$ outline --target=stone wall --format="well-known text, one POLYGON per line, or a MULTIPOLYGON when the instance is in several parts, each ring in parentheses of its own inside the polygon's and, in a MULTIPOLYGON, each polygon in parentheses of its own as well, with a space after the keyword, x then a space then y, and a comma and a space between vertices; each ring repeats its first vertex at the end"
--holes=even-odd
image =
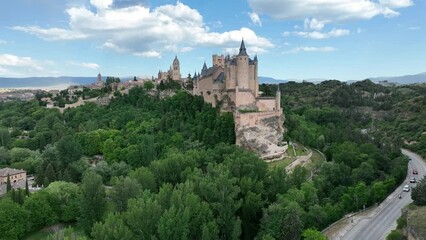
POLYGON ((275 111, 276 103, 276 99, 274 98, 258 98, 256 104, 259 111, 275 111))

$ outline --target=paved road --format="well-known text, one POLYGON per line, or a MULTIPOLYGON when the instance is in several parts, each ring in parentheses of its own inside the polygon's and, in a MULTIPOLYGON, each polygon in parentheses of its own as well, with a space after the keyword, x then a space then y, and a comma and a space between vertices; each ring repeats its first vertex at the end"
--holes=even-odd
POLYGON ((383 202, 384 206, 376 215, 369 219, 363 219, 347 233, 346 233, 342 239, 351 240, 384 240, 390 231, 396 228, 396 220, 400 217, 402 208, 412 202, 411 196, 411 192, 402 192, 402 188, 406 183, 412 186, 416 185, 408 182, 411 177, 415 177, 417 180, 426 175, 426 164, 418 155, 407 150, 403 149, 402 153, 412 159, 409 164, 409 173, 405 182, 392 194, 383 202), (418 172, 418 175, 413 175, 412 170, 417 168, 418 172), (397 198, 400 192, 402 196, 402 199, 397 198))

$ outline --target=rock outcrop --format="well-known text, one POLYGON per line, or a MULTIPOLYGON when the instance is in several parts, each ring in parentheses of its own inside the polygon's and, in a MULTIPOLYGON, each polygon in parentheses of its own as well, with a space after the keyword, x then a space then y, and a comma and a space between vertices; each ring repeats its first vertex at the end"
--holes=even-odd
MULTIPOLYGON (((235 129, 236 133, 236 144, 244 148, 252 151, 260 155, 263 160, 278 158, 284 155, 288 147, 283 141, 284 127, 283 129, 284 118, 283 114, 276 114, 272 116, 266 116, 264 117, 259 114, 253 113, 246 113, 252 115, 248 118, 253 118, 258 117, 255 126, 251 126, 248 124, 240 124, 240 121, 236 121, 235 129)), ((243 116, 247 114, 240 114, 239 118, 243 116)))

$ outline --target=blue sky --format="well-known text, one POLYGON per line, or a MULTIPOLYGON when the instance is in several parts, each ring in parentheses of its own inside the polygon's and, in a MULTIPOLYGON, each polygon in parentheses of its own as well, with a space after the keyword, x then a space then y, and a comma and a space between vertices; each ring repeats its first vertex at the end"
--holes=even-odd
POLYGON ((422 0, 221 0, 208 1, 192 0, 173 1, 157 0, 15 0, 0 2, 0 77, 57 76, 96 76, 99 71, 105 76, 147 76, 156 75, 159 69, 167 70, 176 54, 180 60, 182 75, 199 71, 204 61, 211 66, 211 54, 235 54, 243 37, 249 53, 259 57, 259 75, 283 79, 299 79, 320 78, 346 80, 363 79, 368 77, 405 75, 426 72, 426 1, 422 0))

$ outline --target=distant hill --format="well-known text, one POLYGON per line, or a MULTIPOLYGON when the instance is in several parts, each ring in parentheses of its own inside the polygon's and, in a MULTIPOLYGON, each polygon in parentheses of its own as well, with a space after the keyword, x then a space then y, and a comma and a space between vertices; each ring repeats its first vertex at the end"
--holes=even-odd
POLYGON ((260 77, 258 77, 259 81, 259 84, 271 84, 284 83, 289 81, 286 80, 277 79, 270 77, 258 76, 260 77))
POLYGON ((425 83, 426 83, 426 72, 423 73, 421 73, 414 75, 397 76, 393 77, 384 77, 368 78, 371 80, 376 83, 387 81, 392 83, 403 84, 425 83))
POLYGON ((0 78, 0 88, 15 88, 36 89, 64 89, 71 85, 90 84, 96 82, 96 77, 72 77, 62 76, 60 77, 39 77, 17 78, 0 78))

